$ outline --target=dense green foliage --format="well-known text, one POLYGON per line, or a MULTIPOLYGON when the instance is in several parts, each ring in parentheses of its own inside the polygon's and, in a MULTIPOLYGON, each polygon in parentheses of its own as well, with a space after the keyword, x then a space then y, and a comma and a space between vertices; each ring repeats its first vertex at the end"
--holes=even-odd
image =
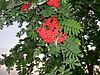
POLYGON ((99 48, 100 42, 99 44, 100 36, 100 30, 98 25, 97 24, 97 20, 99 20, 100 18, 100 1, 98 0, 60 0, 60 5, 62 5, 58 8, 54 8, 49 6, 44 2, 49 1, 47 0, 0 0, 0 26, 1 30, 6 24, 8 26, 13 24, 15 21, 19 23, 19 26, 17 27, 21 28, 20 32, 17 33, 17 37, 19 37, 19 38, 24 34, 26 34, 26 37, 24 39, 20 39, 18 44, 13 48, 10 50, 10 54, 9 56, 3 55, 4 57, 0 63, 1 63, 5 64, 9 71, 15 66, 17 71, 19 75, 31 75, 32 72, 35 65, 39 70, 36 72, 39 72, 40 75, 92 75, 96 73, 96 75, 98 75, 100 74, 98 70, 94 71, 94 65, 99 65, 100 63, 98 60, 99 58, 100 60, 100 46, 99 48), (39 36, 36 31, 38 29, 36 28, 40 28, 47 18, 54 16, 52 15, 56 15, 58 22, 59 20, 59 25, 63 33, 67 33, 67 37, 64 43, 58 44, 56 40, 53 44, 51 44, 45 43, 39 36), (30 8, 27 11, 23 12, 22 13, 21 9, 24 3, 27 3, 31 1, 33 3, 32 4, 30 8), (22 28, 24 22, 28 23, 28 26, 27 24, 26 29, 24 28, 22 28), (43 58, 41 59, 37 56, 41 54, 44 54, 43 58), (95 46, 95 50, 91 49, 91 51, 88 46, 90 45, 91 47, 95 46), (42 63, 42 65, 40 68, 39 64, 42 63), (43 17, 44 19, 41 18, 43 17), (86 67, 87 65, 87 69, 86 67))

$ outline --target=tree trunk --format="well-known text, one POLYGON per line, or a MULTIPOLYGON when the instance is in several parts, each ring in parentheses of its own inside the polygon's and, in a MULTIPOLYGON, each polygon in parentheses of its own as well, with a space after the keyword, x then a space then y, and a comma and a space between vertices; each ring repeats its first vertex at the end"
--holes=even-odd
POLYGON ((93 64, 91 64, 89 65, 88 66, 89 75, 93 75, 93 64))

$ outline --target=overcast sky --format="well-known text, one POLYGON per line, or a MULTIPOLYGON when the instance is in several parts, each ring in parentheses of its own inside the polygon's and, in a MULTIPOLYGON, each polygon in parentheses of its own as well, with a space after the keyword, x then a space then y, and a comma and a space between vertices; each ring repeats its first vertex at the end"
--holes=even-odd
POLYGON ((18 26, 17 22, 16 24, 15 22, 14 25, 8 27, 4 27, 4 29, 2 30, 0 30, 0 48, 5 48, 9 49, 13 47, 14 47, 14 44, 15 46, 18 42, 18 38, 16 36, 16 32, 18 32, 19 31, 18 26))
MULTIPOLYGON (((0 55, 2 54, 6 54, 4 53, 8 54, 9 53, 9 49, 15 46, 18 42, 18 38, 16 36, 16 32, 18 32, 19 31, 18 26, 17 22, 16 24, 15 22, 14 25, 8 27, 4 27, 4 29, 2 30, 0 30, 0 55)), ((0 75, 8 75, 8 72, 7 74, 5 66, 1 66, 3 67, 0 67, 0 75)), ((10 75, 17 75, 16 71, 14 71, 16 70, 12 71, 10 75)), ((0 57, 1 57, 2 56, 0 56, 0 57)))

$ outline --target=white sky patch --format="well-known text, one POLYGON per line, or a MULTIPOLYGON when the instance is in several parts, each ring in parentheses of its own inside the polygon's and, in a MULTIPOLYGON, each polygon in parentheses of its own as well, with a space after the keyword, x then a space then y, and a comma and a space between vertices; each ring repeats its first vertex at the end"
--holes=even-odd
POLYGON ((0 75, 18 75, 15 69, 12 70, 10 74, 8 74, 8 73, 5 66, 1 66, 0 69, 0 75))
POLYGON ((18 39, 16 36, 16 32, 19 31, 18 26, 17 22, 16 24, 15 22, 14 25, 8 27, 4 27, 4 29, 2 30, 0 30, 0 48, 5 48, 9 49, 15 46, 18 42, 19 37, 18 39))
POLYGON ((83 36, 87 41, 88 37, 87 35, 86 35, 83 36))
POLYGON ((6 54, 9 55, 9 49, 5 48, 0 48, 0 58, 2 58, 3 60, 3 58, 2 54, 6 54))
POLYGON ((99 25, 100 27, 100 21, 97 21, 97 25, 99 25))
POLYGON ((88 45, 87 48, 88 46, 89 50, 95 50, 96 47, 94 46, 88 45))
MULTIPOLYGON (((4 27, 3 30, 0 30, 0 48, 5 48, 10 49, 16 45, 17 43, 18 45, 19 39, 17 36, 16 38, 16 33, 21 30, 20 29, 19 27, 18 29, 18 23, 16 22, 13 23, 15 24, 8 27, 4 27)), ((26 30, 26 25, 29 23, 24 22, 22 27, 21 28, 25 28, 26 30)), ((21 38, 25 38, 26 36, 27 35, 23 35, 21 38)))

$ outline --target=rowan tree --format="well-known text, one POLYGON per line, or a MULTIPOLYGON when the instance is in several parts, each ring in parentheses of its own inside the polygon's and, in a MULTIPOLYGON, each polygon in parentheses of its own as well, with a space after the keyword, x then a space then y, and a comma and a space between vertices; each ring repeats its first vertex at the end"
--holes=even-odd
POLYGON ((20 30, 17 34, 16 36, 20 38, 24 33, 27 36, 23 39, 19 39, 19 43, 13 48, 11 48, 9 56, 7 56, 3 54, 4 59, 2 59, 2 63, 7 66, 8 73, 15 66, 17 71, 19 75, 31 75, 33 70, 34 70, 34 66, 38 68, 37 72, 39 72, 39 75, 92 75, 94 74, 99 75, 100 73, 98 69, 94 70, 94 65, 99 65, 100 63, 99 61, 100 57, 99 45, 100 45, 99 41, 100 37, 100 30, 98 24, 97 24, 99 20, 100 16, 100 12, 99 8, 100 6, 100 1, 98 0, 0 0, 0 26, 1 30, 6 24, 6 26, 13 25, 14 22, 18 22, 20 30), (21 28, 24 24, 25 21, 28 25, 27 24, 26 28, 21 28), (44 54, 41 60, 39 56, 40 54, 44 54), (91 47, 95 47, 95 49, 90 49, 88 46, 90 45, 91 47), (40 63, 42 63, 42 66, 39 66, 40 63))

